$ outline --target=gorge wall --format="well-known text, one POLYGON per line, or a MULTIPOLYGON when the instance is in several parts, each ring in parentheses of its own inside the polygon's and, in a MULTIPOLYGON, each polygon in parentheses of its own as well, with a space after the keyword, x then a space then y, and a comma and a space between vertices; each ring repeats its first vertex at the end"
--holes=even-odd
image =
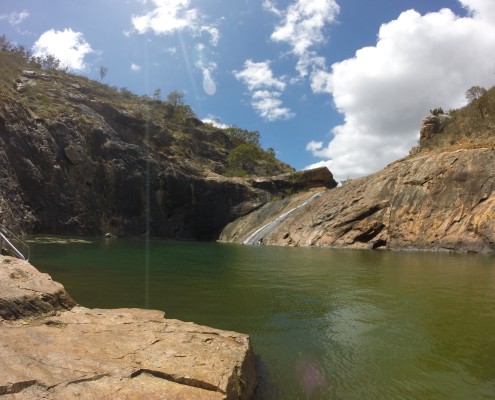
MULTIPOLYGON (((348 181, 341 187, 325 191, 321 196, 292 214, 262 239, 263 244, 271 245, 403 249, 470 252, 495 252, 495 150, 491 147, 438 152, 422 153, 397 161, 381 171, 366 177, 348 181)), ((255 212, 228 225, 221 235, 221 240, 241 243, 253 232, 265 223, 301 203, 305 197, 300 193, 289 206, 288 200, 264 206, 255 212)))
MULTIPOLYGON (((95 82, 57 72, 15 71, 17 78, 5 88, 0 86, 0 222, 14 231, 31 234, 140 236, 144 235, 173 239, 213 240, 226 224, 254 210, 281 193, 306 189, 315 184, 336 185, 328 170, 318 173, 290 174, 258 181, 225 176, 229 153, 243 140, 228 134, 228 130, 216 128, 191 117, 179 119, 165 115, 169 108, 164 102, 124 94, 95 82)), ((293 170, 270 155, 270 171, 280 174, 293 170)), ((261 160, 254 168, 259 171, 267 170, 261 160)))

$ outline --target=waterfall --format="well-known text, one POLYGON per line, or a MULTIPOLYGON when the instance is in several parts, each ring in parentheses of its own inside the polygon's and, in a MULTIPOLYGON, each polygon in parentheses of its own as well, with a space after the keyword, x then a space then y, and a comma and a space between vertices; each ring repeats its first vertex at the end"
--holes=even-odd
POLYGON ((311 196, 298 206, 284 213, 255 231, 244 240, 243 243, 245 245, 249 245, 260 244, 262 239, 271 232, 283 221, 290 215, 302 207, 303 207, 317 198, 321 196, 325 192, 321 191, 311 196))

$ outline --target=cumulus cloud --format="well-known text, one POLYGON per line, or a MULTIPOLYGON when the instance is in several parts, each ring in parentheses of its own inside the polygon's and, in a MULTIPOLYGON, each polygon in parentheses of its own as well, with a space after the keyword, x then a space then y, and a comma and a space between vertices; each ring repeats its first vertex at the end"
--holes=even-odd
POLYGON ((71 28, 58 31, 52 29, 42 34, 32 47, 33 55, 37 57, 41 56, 52 55, 61 61, 61 66, 66 66, 70 69, 76 71, 81 71, 87 68, 84 60, 85 56, 93 52, 92 48, 86 41, 81 32, 74 32, 71 28))
POLYGON ((191 32, 195 35, 199 35, 203 32, 207 32, 210 36, 210 40, 213 45, 217 45, 220 35, 219 30, 214 26, 204 23, 202 17, 196 8, 190 8, 190 0, 151 0, 154 8, 145 14, 132 17, 132 23, 135 30, 141 34, 151 31, 158 35, 169 35, 177 32, 186 30, 191 32))
POLYGON ((330 24, 334 22, 340 10, 339 6, 335 0, 296 0, 285 10, 278 10, 273 1, 265 0, 263 4, 264 9, 275 14, 281 19, 281 23, 276 26, 270 38, 276 42, 286 42, 291 48, 291 52, 298 57, 297 69, 301 76, 307 76, 309 68, 321 68, 324 61, 313 48, 317 45, 323 43, 325 39, 324 29, 330 24))
POLYGON ((131 70, 135 72, 139 72, 140 71, 142 67, 140 65, 133 63, 132 62, 130 69, 131 67, 131 70))
POLYGON ((263 118, 269 121, 274 121, 280 119, 288 119, 293 117, 294 115, 289 108, 283 106, 283 102, 279 99, 287 84, 282 79, 274 77, 269 61, 257 62, 250 60, 246 60, 244 64, 244 69, 240 71, 234 71, 234 77, 245 84, 250 92, 252 97, 252 106, 263 118))
POLYGON ((430 109, 440 106, 446 109, 459 107, 465 103, 464 92, 473 85, 488 86, 493 85, 493 44, 495 40, 495 2, 491 0, 461 0, 462 4, 471 11, 470 16, 460 17, 448 9, 422 15, 413 10, 404 11, 397 19, 382 25, 379 31, 376 45, 358 50, 353 58, 333 64, 330 72, 321 70, 311 76, 313 91, 332 93, 336 109, 344 115, 344 123, 332 129, 334 137, 325 147, 322 142, 311 141, 306 148, 315 156, 326 159, 309 167, 327 165, 339 179, 364 175, 376 171, 392 161, 406 155, 412 146, 417 142, 420 122, 430 109))

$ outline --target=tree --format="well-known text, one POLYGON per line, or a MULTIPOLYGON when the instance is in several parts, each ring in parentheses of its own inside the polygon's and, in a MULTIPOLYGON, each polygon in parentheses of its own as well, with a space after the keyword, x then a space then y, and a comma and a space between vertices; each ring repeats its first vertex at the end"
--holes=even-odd
POLYGON ((0 38, 0 50, 3 51, 11 51, 12 47, 12 45, 9 41, 5 35, 1 35, 0 38))
POLYGON ((487 92, 488 91, 484 88, 479 86, 473 86, 467 90, 465 94, 467 99, 469 103, 477 103, 477 106, 479 111, 482 118, 484 118, 484 111, 485 105, 484 96, 487 92))
POLYGON ((33 57, 30 59, 42 69, 47 70, 55 70, 60 69, 61 65, 61 61, 53 55, 49 54, 45 54, 47 55, 42 55, 37 57, 33 57))
POLYGON ((102 80, 106 75, 108 71, 108 68, 104 66, 100 66, 99 74, 100 76, 100 84, 102 80))
POLYGON ((157 89, 153 92, 153 99, 156 100, 160 100, 161 93, 161 89, 159 88, 157 89))
POLYGON ((167 96, 167 100, 165 102, 165 117, 170 119, 172 118, 178 121, 182 121, 190 117, 196 117, 189 105, 185 104, 184 99, 184 93, 177 91, 173 91, 167 96))
POLYGON ((245 129, 239 128, 234 125, 226 129, 226 133, 232 138, 237 141, 245 142, 254 144, 259 146, 260 134, 258 131, 249 131, 245 129))
POLYGON ((167 97, 167 103, 175 107, 177 106, 184 105, 184 93, 183 93, 176 90, 170 93, 167 97))
POLYGON ((228 157, 228 168, 235 173, 240 174, 253 174, 258 162, 264 157, 264 151, 255 144, 253 143, 245 143, 238 146, 232 150, 228 157))

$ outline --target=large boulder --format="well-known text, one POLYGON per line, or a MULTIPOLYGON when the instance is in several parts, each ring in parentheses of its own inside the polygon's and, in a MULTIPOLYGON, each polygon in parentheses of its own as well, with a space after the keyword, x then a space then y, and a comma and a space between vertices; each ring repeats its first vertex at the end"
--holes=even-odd
POLYGON ((420 139, 431 139, 435 135, 442 132, 447 124, 451 119, 449 115, 444 112, 442 108, 437 108, 430 110, 430 114, 422 120, 420 131, 420 139))

